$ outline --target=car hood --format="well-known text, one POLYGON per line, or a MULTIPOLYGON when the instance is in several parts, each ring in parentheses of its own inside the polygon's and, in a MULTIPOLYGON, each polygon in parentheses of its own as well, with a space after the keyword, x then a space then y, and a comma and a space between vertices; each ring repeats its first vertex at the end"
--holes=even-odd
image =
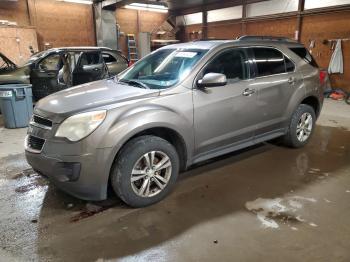
POLYGON ((118 83, 111 79, 106 79, 77 86, 55 93, 44 98, 37 102, 34 112, 39 115, 50 118, 53 122, 59 122, 61 118, 66 116, 96 108, 113 105, 117 106, 125 102, 136 102, 142 99, 159 95, 159 90, 145 89, 118 83))

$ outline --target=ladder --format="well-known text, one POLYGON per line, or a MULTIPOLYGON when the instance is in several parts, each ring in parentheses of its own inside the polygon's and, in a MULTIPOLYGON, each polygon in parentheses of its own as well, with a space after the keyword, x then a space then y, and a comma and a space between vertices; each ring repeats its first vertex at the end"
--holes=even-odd
POLYGON ((134 62, 138 61, 138 51, 137 49, 135 35, 133 34, 127 34, 127 40, 128 54, 128 58, 131 63, 136 63, 134 62))

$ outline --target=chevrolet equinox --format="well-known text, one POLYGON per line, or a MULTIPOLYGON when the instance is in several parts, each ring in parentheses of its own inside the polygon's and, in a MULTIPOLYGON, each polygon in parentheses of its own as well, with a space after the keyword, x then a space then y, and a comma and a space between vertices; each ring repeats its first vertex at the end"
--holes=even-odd
POLYGON ((61 189, 79 198, 87 200, 102 200, 107 198, 107 187, 111 187, 124 202, 133 207, 147 206, 163 199, 173 188, 179 172, 196 163, 265 141, 280 137, 286 146, 297 148, 304 146, 310 139, 323 103, 323 76, 312 57, 302 44, 283 38, 245 36, 237 40, 200 41, 166 46, 150 54, 115 77, 70 88, 51 95, 41 100, 36 104, 25 141, 26 158, 35 171, 47 177, 61 189))

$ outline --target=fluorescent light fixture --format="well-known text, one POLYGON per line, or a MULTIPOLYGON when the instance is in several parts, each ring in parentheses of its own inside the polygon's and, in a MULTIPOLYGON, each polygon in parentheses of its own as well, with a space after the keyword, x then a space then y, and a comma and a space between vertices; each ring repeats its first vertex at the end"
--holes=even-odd
POLYGON ((74 3, 83 4, 87 4, 91 5, 93 2, 92 0, 61 0, 59 1, 74 3))
POLYGON ((132 3, 124 6, 126 7, 124 8, 131 9, 140 10, 149 11, 158 12, 167 13, 168 11, 168 7, 164 5, 160 4, 156 4, 138 3, 132 3))

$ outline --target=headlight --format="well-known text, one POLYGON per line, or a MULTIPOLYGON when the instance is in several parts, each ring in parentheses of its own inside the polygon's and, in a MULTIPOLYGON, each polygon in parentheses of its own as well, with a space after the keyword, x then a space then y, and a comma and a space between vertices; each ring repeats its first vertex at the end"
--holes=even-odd
POLYGON ((91 134, 104 120, 106 116, 106 110, 99 111, 95 111, 78 114, 72 116, 63 121, 63 122, 59 127, 56 133, 55 137, 64 137, 74 142, 82 139, 91 134))

